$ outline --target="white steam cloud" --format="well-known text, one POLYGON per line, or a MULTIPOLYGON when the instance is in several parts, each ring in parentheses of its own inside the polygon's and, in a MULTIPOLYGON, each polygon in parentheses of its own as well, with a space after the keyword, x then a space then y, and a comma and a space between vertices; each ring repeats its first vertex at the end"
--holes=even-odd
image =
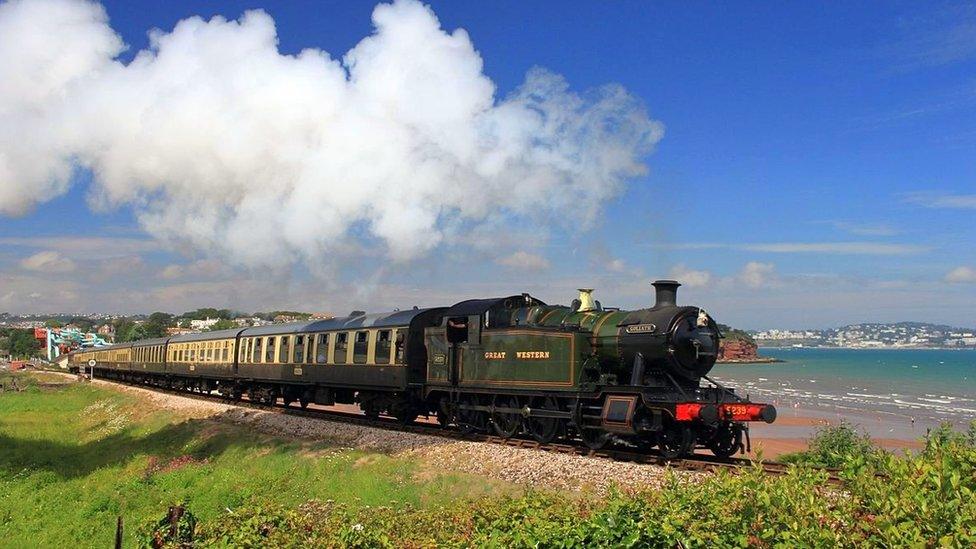
POLYGON ((262 11, 248 11, 238 20, 189 18, 179 22, 171 32, 151 31, 150 46, 126 65, 116 58, 125 48, 100 5, 82 0, 16 0, 0 4, 0 214, 17 215, 67 190, 77 167, 92 171, 97 204, 133 207, 148 233, 250 267, 293 264, 324 265, 366 247, 379 249, 394 261, 415 258, 451 240, 451 236, 512 220, 541 224, 564 218, 570 228, 593 222, 604 202, 620 193, 627 179, 646 173, 643 160, 664 131, 622 87, 610 85, 581 95, 570 91, 564 78, 541 69, 532 69, 521 86, 505 98, 496 97, 494 83, 482 73, 482 61, 465 31, 444 32, 431 9, 413 0, 381 4, 373 10, 374 31, 339 60, 313 48, 294 56, 279 54, 274 20, 262 11))

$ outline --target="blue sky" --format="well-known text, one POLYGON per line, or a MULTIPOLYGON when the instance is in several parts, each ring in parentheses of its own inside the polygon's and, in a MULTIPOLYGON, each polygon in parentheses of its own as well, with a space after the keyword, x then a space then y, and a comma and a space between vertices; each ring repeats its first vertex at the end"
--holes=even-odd
MULTIPOLYGON (((466 29, 500 98, 512 92, 536 65, 561 75, 578 94, 612 82, 622 85, 666 131, 645 161, 648 174, 627 179, 625 191, 603 202, 601 213, 586 229, 559 223, 544 227, 517 223, 492 230, 502 255, 447 243, 405 263, 379 270, 379 258, 342 262, 325 286, 307 264, 276 271, 235 266, 199 247, 177 247, 141 226, 131 204, 93 209, 91 176, 82 169, 68 191, 22 215, 0 217, 0 300, 0 310, 178 311, 199 306, 256 308, 383 309, 528 290, 551 302, 569 302, 576 286, 596 286, 605 303, 634 308, 650 302, 650 280, 673 276, 687 283, 679 298, 703 305, 722 320, 747 328, 829 326, 860 321, 922 320, 972 326, 976 295, 976 8, 962 4, 868 3, 829 4, 584 2, 430 2, 444 30, 466 29)), ((123 62, 148 46, 148 29, 167 31, 187 16, 238 18, 246 9, 263 8, 275 20, 281 54, 317 47, 338 58, 372 32, 371 4, 356 2, 172 2, 143 4, 105 1, 110 24, 128 46, 123 62)))

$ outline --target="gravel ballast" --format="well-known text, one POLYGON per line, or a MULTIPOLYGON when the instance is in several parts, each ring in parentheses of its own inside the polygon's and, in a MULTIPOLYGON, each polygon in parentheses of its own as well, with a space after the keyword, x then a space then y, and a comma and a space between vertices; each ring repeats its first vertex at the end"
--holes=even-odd
POLYGON ((427 474, 458 472, 539 488, 605 493, 611 486, 626 491, 659 487, 670 473, 684 481, 691 481, 706 473, 676 470, 661 466, 615 461, 605 458, 563 454, 482 442, 462 441, 442 437, 404 432, 286 414, 218 401, 211 401, 109 382, 95 379, 94 384, 142 397, 155 408, 169 410, 181 417, 213 420, 245 426, 270 435, 325 442, 333 445, 383 453, 418 460, 427 474))

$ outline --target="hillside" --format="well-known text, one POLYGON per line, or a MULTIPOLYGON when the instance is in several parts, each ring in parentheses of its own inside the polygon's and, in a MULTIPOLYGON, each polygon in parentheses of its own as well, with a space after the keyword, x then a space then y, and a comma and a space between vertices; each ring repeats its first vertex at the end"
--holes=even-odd
POLYGON ((776 347, 799 345, 813 347, 897 348, 976 348, 976 329, 955 327, 946 325, 916 322, 899 322, 897 323, 864 323, 852 324, 837 328, 818 330, 771 330, 759 331, 754 334, 756 340, 761 346, 776 347))

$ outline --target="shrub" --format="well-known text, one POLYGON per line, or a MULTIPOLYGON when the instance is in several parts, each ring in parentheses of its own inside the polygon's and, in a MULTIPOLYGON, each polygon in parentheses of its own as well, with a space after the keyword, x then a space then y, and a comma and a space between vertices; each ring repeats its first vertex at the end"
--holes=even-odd
POLYGON ((662 488, 633 494, 612 493, 604 499, 580 499, 562 494, 532 492, 518 497, 488 498, 433 508, 352 506, 311 501, 294 510, 255 502, 200 525, 193 547, 662 547, 976 547, 976 446, 968 435, 942 430, 931 433, 925 452, 900 456, 877 451, 864 444, 864 438, 848 427, 830 430, 810 454, 816 458, 847 456, 840 463, 845 486, 829 485, 827 472, 813 467, 795 466, 784 476, 768 476, 759 466, 735 474, 724 472, 693 482, 669 473, 662 488))
POLYGON ((867 434, 859 433, 855 427, 845 420, 838 424, 821 428, 809 441, 807 450, 781 456, 779 460, 786 463, 792 463, 817 467, 840 468, 853 462, 864 462, 876 460, 882 451, 874 445, 867 434))

